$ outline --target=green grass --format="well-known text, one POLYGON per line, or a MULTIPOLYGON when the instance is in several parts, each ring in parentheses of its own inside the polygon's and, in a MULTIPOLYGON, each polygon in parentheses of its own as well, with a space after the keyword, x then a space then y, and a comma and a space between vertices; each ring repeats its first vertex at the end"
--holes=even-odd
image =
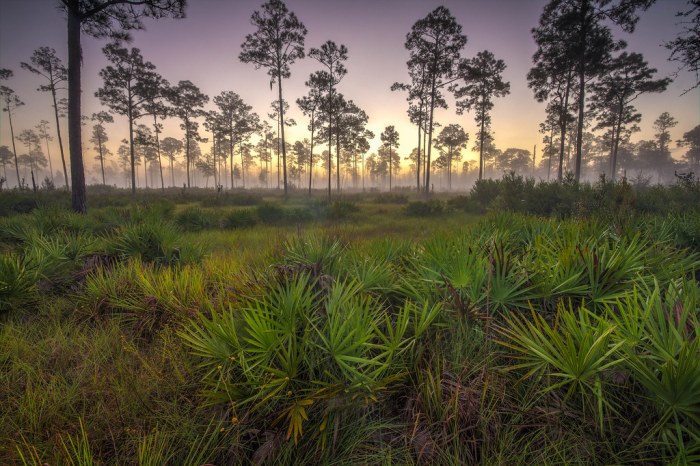
MULTIPOLYGON (((601 195, 618 189, 608 186, 582 188, 577 203, 587 208, 561 216, 573 192, 562 186, 531 186, 514 178, 483 185, 468 199, 437 196, 428 204, 411 194, 350 194, 329 205, 320 198, 237 192, 219 196, 199 191, 141 192, 136 200, 119 192, 97 193, 95 206, 86 217, 62 211, 63 197, 24 214, 34 200, 10 196, 2 201, 12 215, 0 220, 0 461, 4 464, 438 464, 692 464, 700 461, 700 343, 700 254, 696 239, 697 212, 658 214, 660 204, 638 192, 632 206, 644 199, 644 211, 613 215, 601 195), (516 196, 540 196, 539 188, 558 195, 554 217, 532 217, 516 196), (479 213, 512 204, 519 212, 479 213), (591 215, 592 200, 607 208, 591 215)), ((653 191, 671 206, 684 191, 653 191)))

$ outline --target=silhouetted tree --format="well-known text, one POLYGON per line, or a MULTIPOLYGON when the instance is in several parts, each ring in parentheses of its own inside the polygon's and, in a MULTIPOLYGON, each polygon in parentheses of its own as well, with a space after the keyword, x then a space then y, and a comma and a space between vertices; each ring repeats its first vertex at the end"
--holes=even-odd
POLYGON ((568 124, 574 122, 575 118, 571 113, 571 104, 575 99, 575 92, 573 84, 574 74, 573 58, 566 53, 566 43, 557 39, 559 35, 558 24, 550 21, 549 17, 542 15, 538 27, 532 30, 533 37, 538 45, 538 49, 533 56, 534 65, 527 74, 528 85, 533 91, 538 102, 548 101, 546 111, 548 124, 553 128, 555 123, 559 133, 559 150, 557 178, 560 183, 563 179, 563 170, 568 124))
POLYGON ((53 140, 53 137, 49 135, 48 128, 49 130, 49 122, 46 120, 41 120, 39 124, 35 127, 38 135, 40 139, 44 139, 45 143, 46 143, 48 164, 49 164, 50 176, 51 182, 54 183, 54 177, 52 163, 50 154, 50 150, 49 141, 53 140))
MULTIPOLYGON (((15 139, 12 120, 12 115, 16 109, 24 104, 12 89, 6 86, 0 86, 0 98, 2 101, 2 110, 8 114, 9 123, 16 171, 17 181, 17 185, 20 186, 21 182, 19 171, 19 166, 17 158, 17 153, 15 143, 15 139)), ((12 76, 12 70, 3 69, 0 78, 5 79, 12 76)))
POLYGON ((670 132, 669 130, 678 124, 677 120, 667 112, 663 112, 654 122, 654 129, 658 131, 655 135, 658 148, 663 153, 669 153, 669 144, 671 140, 670 132))
MULTIPOLYGON (((258 28, 256 32, 247 35, 238 59, 245 63, 253 63, 256 68, 267 67, 271 87, 277 82, 278 86, 279 120, 284 123, 284 114, 282 88, 281 79, 290 77, 290 67, 296 60, 304 57, 304 42, 307 30, 293 12, 289 12, 285 4, 280 0, 270 0, 261 6, 262 11, 255 11, 251 18, 252 24, 258 28)), ((284 193, 287 195, 286 155, 284 129, 284 124, 280 123, 282 147, 284 193)))
POLYGON ((442 129, 435 141, 435 146, 442 150, 444 159, 443 165, 447 171, 448 190, 451 190, 452 172, 453 162, 461 160, 461 150, 467 147, 469 136, 459 124, 451 124, 442 129))
POLYGON ((612 180, 616 180, 617 166, 617 155, 622 133, 626 126, 641 121, 641 114, 636 113, 636 109, 631 103, 644 93, 664 91, 670 82, 669 78, 653 79, 656 69, 650 68, 641 54, 623 52, 610 63, 607 73, 601 76, 592 87, 592 107, 598 118, 598 124, 596 128, 610 128, 612 134, 610 167, 612 180))
MULTIPOLYGON (((374 134, 366 128, 369 119, 368 115, 351 100, 346 102, 339 93, 337 96, 339 102, 334 107, 336 110, 336 151, 342 150, 345 157, 345 164, 356 179, 357 167, 357 156, 366 153, 369 149, 369 144, 368 140, 374 138, 374 134)), ((400 164, 400 158, 396 156, 399 162, 400 164)))
POLYGON ((332 155, 331 147, 332 143, 334 110, 335 88, 340 82, 347 72, 343 63, 348 57, 348 51, 345 45, 338 46, 335 42, 329 40, 323 44, 318 49, 312 48, 309 52, 309 56, 320 62, 327 69, 314 73, 310 79, 326 90, 325 115, 326 113, 328 124, 328 161, 327 165, 328 171, 328 198, 330 202, 331 196, 332 163, 331 159, 332 155))
POLYGON ((496 154, 495 161, 496 164, 499 169, 504 172, 512 172, 522 174, 526 173, 532 161, 532 154, 529 150, 517 148, 508 148, 502 151, 500 151, 496 154))
POLYGON ((170 110, 166 103, 166 95, 170 86, 169 82, 157 73, 147 73, 143 78, 140 84, 140 93, 143 98, 143 106, 145 113, 153 117, 154 148, 155 148, 157 155, 161 185, 161 189, 164 190, 164 179, 162 166, 160 142, 160 135, 164 126, 158 120, 163 120, 169 115, 170 110))
POLYGON ((700 173, 700 125, 683 134, 683 139, 677 141, 678 147, 686 147, 687 150, 683 157, 686 161, 688 165, 688 169, 697 175, 700 173))
POLYGON ((107 112, 101 111, 102 112, 93 113, 91 120, 96 122, 93 126, 92 136, 90 142, 94 144, 93 148, 98 154, 96 158, 100 163, 103 185, 106 185, 104 165, 104 161, 106 157, 110 152, 105 144, 109 139, 104 125, 107 123, 113 123, 114 121, 113 116, 107 112))
MULTIPOLYGON (((502 81, 502 74, 506 67, 503 60, 497 60, 491 52, 483 51, 478 53, 475 58, 461 61, 459 65, 459 73, 464 82, 464 86, 456 88, 454 97, 459 98, 465 97, 465 99, 457 102, 458 113, 474 110, 476 123, 479 127, 479 133, 482 135, 491 122, 490 111, 494 108, 493 97, 503 97, 510 93, 510 83, 502 81)), ((479 147, 479 180, 483 179, 483 145, 479 147)), ((483 142, 484 138, 480 136, 478 141, 483 142)))
MULTIPOLYGON (((284 145, 281 136, 284 126, 296 126, 296 121, 291 118, 280 118, 280 103, 276 100, 270 104, 270 111, 267 116, 268 118, 277 122, 277 131, 278 137, 276 138, 277 172, 278 184, 277 189, 280 189, 280 174, 284 170, 285 172, 287 168, 281 166, 280 156, 286 153, 286 148, 291 146, 288 144, 284 145)), ((289 111, 289 105, 285 100, 282 105, 284 115, 289 111)))
POLYGON ((393 125, 391 125, 386 127, 384 131, 380 134, 380 139, 388 151, 389 173, 389 192, 391 192, 392 187, 392 183, 393 155, 392 150, 394 147, 398 147, 399 141, 399 134, 393 125))
POLYGON ((40 149, 40 139, 34 130, 26 129, 21 131, 17 138, 26 147, 27 153, 26 161, 30 168, 33 191, 36 192, 37 188, 34 169, 36 165, 41 165, 41 160, 43 160, 43 166, 46 166, 46 161, 40 149))
POLYGON ((59 117, 59 109, 57 99, 57 91, 64 88, 60 87, 62 83, 67 80, 67 69, 56 55, 56 51, 52 48, 48 47, 41 47, 36 49, 30 58, 31 64, 24 62, 21 63, 21 67, 31 72, 44 77, 49 83, 38 87, 39 91, 51 93, 59 146, 64 174, 65 188, 69 188, 67 169, 60 128, 59 117))
POLYGON ((310 138, 309 161, 309 195, 311 195, 313 170, 314 161, 313 159, 314 137, 320 106, 322 102, 322 92, 324 83, 319 81, 312 76, 305 84, 310 89, 307 95, 296 100, 297 105, 305 116, 310 118, 308 128, 311 134, 310 138))
POLYGON ((609 21, 632 33, 638 19, 637 10, 646 10, 655 0, 551 0, 545 7, 540 20, 540 27, 532 32, 539 49, 555 44, 550 59, 571 66, 566 72, 573 71, 576 89, 578 114, 574 179, 578 184, 580 177, 583 138, 586 104, 586 90, 591 81, 606 71, 606 64, 611 60, 611 53, 621 48, 625 43, 614 41, 610 29, 602 22, 609 21))
POLYGON ((185 0, 59 0, 59 6, 66 13, 68 38, 68 90, 69 102, 68 115, 72 194, 72 207, 75 212, 85 213, 87 209, 84 168, 81 141, 81 66, 82 62, 81 39, 81 30, 93 37, 110 37, 116 39, 129 40, 128 30, 143 29, 142 19, 146 17, 159 18, 169 16, 176 18, 184 17, 185 0))
MULTIPOLYGON (((410 103, 407 112, 411 123, 416 124, 418 131, 418 140, 414 156, 414 168, 416 171, 417 192, 421 191, 421 167, 422 161, 421 152, 421 137, 422 129, 425 124, 426 116, 426 105, 429 99, 429 88, 427 84, 427 63, 423 60, 409 60, 408 64, 409 68, 409 75, 411 78, 411 85, 396 82, 391 87, 391 91, 402 90, 408 91, 407 101, 410 103)), ((435 92, 436 100, 436 108, 447 108, 447 104, 439 91, 435 92)))
POLYGON ((193 142, 200 142, 202 139, 198 132, 199 124, 195 119, 204 115, 203 106, 208 102, 209 97, 201 92, 200 89, 189 80, 178 81, 177 86, 171 88, 166 92, 167 99, 171 105, 173 114, 182 120, 180 127, 185 133, 185 150, 187 181, 187 187, 190 188, 190 167, 194 159, 191 153, 193 142))
POLYGON ((171 186, 175 186, 174 172, 173 165, 176 158, 183 150, 184 146, 183 142, 181 140, 171 137, 165 137, 161 142, 161 147, 162 151, 168 159, 170 164, 171 182, 171 186))
POLYGON ((8 146, 4 145, 0 147, 0 164, 3 168, 3 178, 7 181, 6 165, 13 165, 14 154, 9 148, 8 146))
POLYGON ((664 45, 672 52, 668 60, 679 62, 680 66, 679 71, 684 69, 695 74, 695 83, 691 88, 686 90, 684 94, 697 87, 700 86, 700 0, 687 0, 688 9, 677 13, 678 17, 685 18, 682 23, 684 30, 674 39, 664 45))
POLYGON ((132 193, 135 194, 136 186, 135 180, 134 125, 136 120, 149 114, 146 105, 148 101, 147 94, 148 83, 156 79, 155 67, 152 63, 144 61, 138 48, 126 49, 115 43, 110 43, 102 49, 107 59, 111 64, 101 70, 100 75, 104 82, 104 86, 95 93, 103 105, 107 105, 112 111, 127 118, 129 131, 129 142, 131 154, 132 186, 132 193))
POLYGON ((452 78, 456 65, 460 58, 461 50, 467 42, 466 36, 461 34, 462 28, 446 7, 440 6, 431 12, 424 18, 417 21, 412 27, 406 38, 405 46, 410 52, 409 69, 425 66, 425 85, 429 91, 427 99, 428 131, 428 144, 426 160, 426 180, 425 185, 426 193, 429 192, 430 178, 430 168, 434 111, 439 101, 439 88, 446 84, 446 79, 452 78))

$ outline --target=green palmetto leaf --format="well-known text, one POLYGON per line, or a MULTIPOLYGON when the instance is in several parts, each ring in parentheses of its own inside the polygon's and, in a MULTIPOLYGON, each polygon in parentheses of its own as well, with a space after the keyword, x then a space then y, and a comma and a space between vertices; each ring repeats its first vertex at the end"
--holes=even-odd
POLYGON ((571 307, 565 308, 560 306, 557 315, 557 322, 552 326, 541 316, 532 311, 532 320, 514 315, 505 317, 505 325, 497 329, 504 339, 498 343, 516 352, 515 357, 522 362, 510 369, 527 369, 524 378, 545 375, 554 381, 543 390, 546 392, 562 388, 566 389, 565 400, 578 393, 584 405, 595 406, 595 413, 602 430, 605 409, 614 411, 614 405, 607 396, 603 386, 601 377, 604 371, 622 362, 617 353, 623 342, 615 342, 612 337, 615 327, 604 320, 596 320, 588 310, 581 306, 576 313, 571 307))

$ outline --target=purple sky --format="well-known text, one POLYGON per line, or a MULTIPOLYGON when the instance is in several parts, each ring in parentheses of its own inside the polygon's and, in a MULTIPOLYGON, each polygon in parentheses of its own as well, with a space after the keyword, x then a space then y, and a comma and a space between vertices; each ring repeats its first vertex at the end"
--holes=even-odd
MULTIPOLYGON (((462 56, 470 57, 487 48, 506 62, 505 79, 511 82, 511 94, 497 101, 491 118, 498 148, 519 147, 531 150, 535 143, 542 147, 538 126, 544 117, 544 105, 535 101, 525 79, 536 47, 529 31, 536 26, 546 0, 351 0, 288 0, 287 5, 307 27, 306 48, 315 47, 330 39, 349 48, 348 73, 337 89, 355 102, 370 116, 369 127, 376 135, 371 145, 374 152, 380 143, 379 135, 385 126, 394 124, 400 133, 400 155, 406 156, 414 145, 416 131, 407 120, 405 94, 389 92, 392 82, 407 80, 405 38, 414 22, 439 5, 448 6, 469 39, 462 56)), ((277 94, 270 89, 267 73, 237 60, 245 35, 253 31, 249 18, 262 0, 189 0, 186 20, 146 21, 146 31, 135 32, 131 46, 140 48, 145 59, 155 64, 158 72, 172 83, 188 78, 212 98, 226 89, 236 92, 264 118, 277 94)), ((15 118, 15 133, 35 126, 42 118, 53 122, 49 94, 34 91, 42 82, 41 78, 21 69, 19 61, 27 61, 36 48, 46 45, 54 47, 61 58, 66 58, 66 24, 54 0, 0 0, 0 68, 11 68, 16 75, 4 84, 14 89, 27 105, 19 109, 15 118)), ((670 75, 677 65, 667 62, 668 51, 659 45, 674 37, 677 31, 675 12, 685 8, 685 0, 660 0, 643 16, 634 35, 618 33, 616 37, 627 40, 629 51, 641 52, 660 75, 670 75)), ((633 140, 653 138, 652 122, 664 111, 670 112, 680 123, 671 133, 674 140, 700 122, 698 90, 680 97, 682 91, 690 87, 693 77, 683 72, 664 94, 642 96, 636 103, 643 115, 642 132, 633 136, 633 140)), ((102 84, 97 72, 107 64, 100 50, 107 42, 83 36, 83 114, 89 115, 102 109, 93 93, 102 84)), ((287 132, 290 142, 308 137, 306 118, 295 108, 294 100, 306 93, 304 82, 312 71, 320 69, 316 61, 307 58, 293 65, 291 78, 283 82, 285 98, 292 103, 291 115, 299 124, 287 132)), ((448 96, 449 110, 437 112, 436 118, 441 124, 459 123, 468 131, 471 147, 476 129, 472 114, 457 116, 454 111, 454 101, 448 96)), ((127 136, 125 117, 115 116, 116 123, 108 126, 110 146, 115 153, 120 140, 127 136)), ((11 145, 7 117, 4 113, 0 118, 0 145, 11 145)), ((166 122, 165 136, 182 137, 177 121, 166 122)), ((55 169, 58 159, 56 141, 51 149, 55 169)), ((94 154, 88 149, 86 159, 90 165, 94 154)), ((475 154, 467 152, 464 159, 475 158, 475 154)))

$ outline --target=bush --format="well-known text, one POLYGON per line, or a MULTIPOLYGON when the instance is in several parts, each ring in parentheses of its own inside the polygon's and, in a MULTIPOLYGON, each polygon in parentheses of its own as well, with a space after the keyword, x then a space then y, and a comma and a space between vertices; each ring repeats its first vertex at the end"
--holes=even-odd
POLYGON ((440 215, 445 211, 445 207, 444 203, 437 199, 433 199, 428 201, 416 201, 408 203, 405 209, 405 213, 410 216, 422 217, 427 216, 440 215))
POLYGON ((106 239, 105 252, 109 255, 123 259, 132 258, 137 258, 145 262, 163 264, 187 263, 201 259, 202 253, 198 245, 190 241, 186 241, 172 224, 160 221, 148 221, 141 223, 135 223, 122 226, 106 239))
POLYGON ((204 210, 197 207, 189 207, 178 214, 175 220, 177 225, 184 230, 195 232, 217 227, 219 223, 218 216, 213 212, 204 210))
POLYGON ((268 202, 263 202, 256 207, 256 213, 258 217, 263 223, 272 224, 278 224, 284 222, 285 213, 284 209, 276 203, 268 202))
POLYGON ((247 208, 248 209, 240 209, 231 211, 224 216, 222 220, 222 227, 233 229, 239 228, 254 227, 257 223, 257 218, 255 210, 247 208))
POLYGON ((328 216, 337 219, 347 218, 350 214, 355 213, 359 211, 359 207, 355 203, 347 201, 334 201, 330 206, 328 210, 328 216))

